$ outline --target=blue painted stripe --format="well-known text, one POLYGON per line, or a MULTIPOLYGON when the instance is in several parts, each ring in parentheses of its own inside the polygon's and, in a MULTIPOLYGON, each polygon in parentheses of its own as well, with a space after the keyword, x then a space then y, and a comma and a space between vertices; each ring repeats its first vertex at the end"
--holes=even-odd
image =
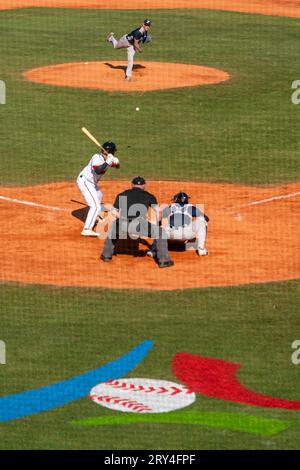
POLYGON ((146 340, 123 356, 101 367, 58 383, 52 384, 47 386, 0 398, 0 421, 6 421, 20 418, 52 409, 66 404, 78 399, 88 396, 90 389, 99 383, 109 380, 114 380, 124 376, 137 366, 149 352, 153 345, 152 341, 146 340))

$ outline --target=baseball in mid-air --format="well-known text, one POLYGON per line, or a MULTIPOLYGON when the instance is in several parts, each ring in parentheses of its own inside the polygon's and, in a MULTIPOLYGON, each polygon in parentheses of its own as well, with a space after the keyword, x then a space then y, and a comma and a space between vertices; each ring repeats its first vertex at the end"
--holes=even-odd
POLYGON ((136 111, 139 111, 141 109, 138 107, 136 107, 136 111))

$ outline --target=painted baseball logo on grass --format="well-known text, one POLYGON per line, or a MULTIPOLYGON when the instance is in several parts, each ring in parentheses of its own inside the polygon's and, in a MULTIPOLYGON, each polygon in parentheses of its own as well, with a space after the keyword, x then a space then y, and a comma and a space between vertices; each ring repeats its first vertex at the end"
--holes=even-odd
POLYGON ((52 384, 36 389, 29 390, 0 398, 0 422, 13 420, 56 408, 87 396, 90 388, 100 379, 105 381, 118 378, 129 372, 141 362, 152 348, 154 342, 147 340, 142 342, 130 351, 119 358, 103 365, 96 369, 88 371, 80 375, 72 377, 66 380, 52 384))
POLYGON ((237 374, 242 365, 238 363, 186 353, 176 353, 172 362, 172 369, 175 376, 189 387, 195 392, 209 397, 257 407, 273 408, 295 410, 300 410, 300 401, 296 401, 269 396, 255 391, 242 384, 238 379, 237 374))
POLYGON ((168 412, 186 407, 192 404, 195 400, 195 394, 185 386, 169 381, 144 378, 135 378, 129 379, 112 380, 98 385, 91 390, 90 397, 94 402, 104 407, 119 411, 135 413, 155 413, 168 412))

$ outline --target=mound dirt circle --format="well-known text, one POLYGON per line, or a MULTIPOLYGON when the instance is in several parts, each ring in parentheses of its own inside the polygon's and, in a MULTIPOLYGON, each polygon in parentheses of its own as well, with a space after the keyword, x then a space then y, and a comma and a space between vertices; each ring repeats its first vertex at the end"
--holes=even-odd
MULTIPOLYGON (((1 281, 15 281, 29 284, 44 284, 60 286, 82 286, 131 289, 173 290, 187 288, 233 285, 300 278, 299 246, 300 232, 300 183, 264 188, 225 184, 213 184, 182 182, 150 181, 147 190, 156 194, 160 203, 168 203, 172 195, 182 189, 190 194, 194 203, 204 204, 205 211, 210 217, 207 245, 209 256, 199 258, 194 251, 172 251, 171 255, 175 262, 175 267, 160 270, 152 259, 137 256, 148 247, 140 244, 140 252, 122 251, 109 263, 104 263, 99 260, 104 240, 80 236, 86 214, 86 208, 74 182, 16 188, 0 187, 0 200, 2 217, 7 223, 0 225, 0 241, 3 248, 1 258, 1 281)), ((113 202, 116 194, 129 187, 125 181, 107 181, 101 183, 105 203, 113 202)))
POLYGON ((93 62, 80 62, 51 65, 32 69, 23 73, 23 76, 30 81, 43 84, 76 88, 83 88, 99 90, 131 92, 198 86, 218 83, 229 79, 230 77, 227 72, 213 68, 196 65, 158 62, 140 62, 134 65, 133 77, 131 81, 125 81, 126 62, 116 61, 111 61, 99 62, 95 61, 93 62))

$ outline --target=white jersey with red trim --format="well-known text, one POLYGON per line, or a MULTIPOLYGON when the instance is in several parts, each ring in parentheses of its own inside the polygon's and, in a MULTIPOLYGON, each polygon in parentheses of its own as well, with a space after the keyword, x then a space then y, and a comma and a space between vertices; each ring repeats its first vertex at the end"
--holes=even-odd
POLYGON ((82 175, 90 182, 95 184, 99 181, 101 177, 106 171, 108 167, 104 170, 102 174, 98 174, 95 172, 95 168, 105 163, 105 160, 102 154, 94 154, 88 164, 81 172, 82 175))

